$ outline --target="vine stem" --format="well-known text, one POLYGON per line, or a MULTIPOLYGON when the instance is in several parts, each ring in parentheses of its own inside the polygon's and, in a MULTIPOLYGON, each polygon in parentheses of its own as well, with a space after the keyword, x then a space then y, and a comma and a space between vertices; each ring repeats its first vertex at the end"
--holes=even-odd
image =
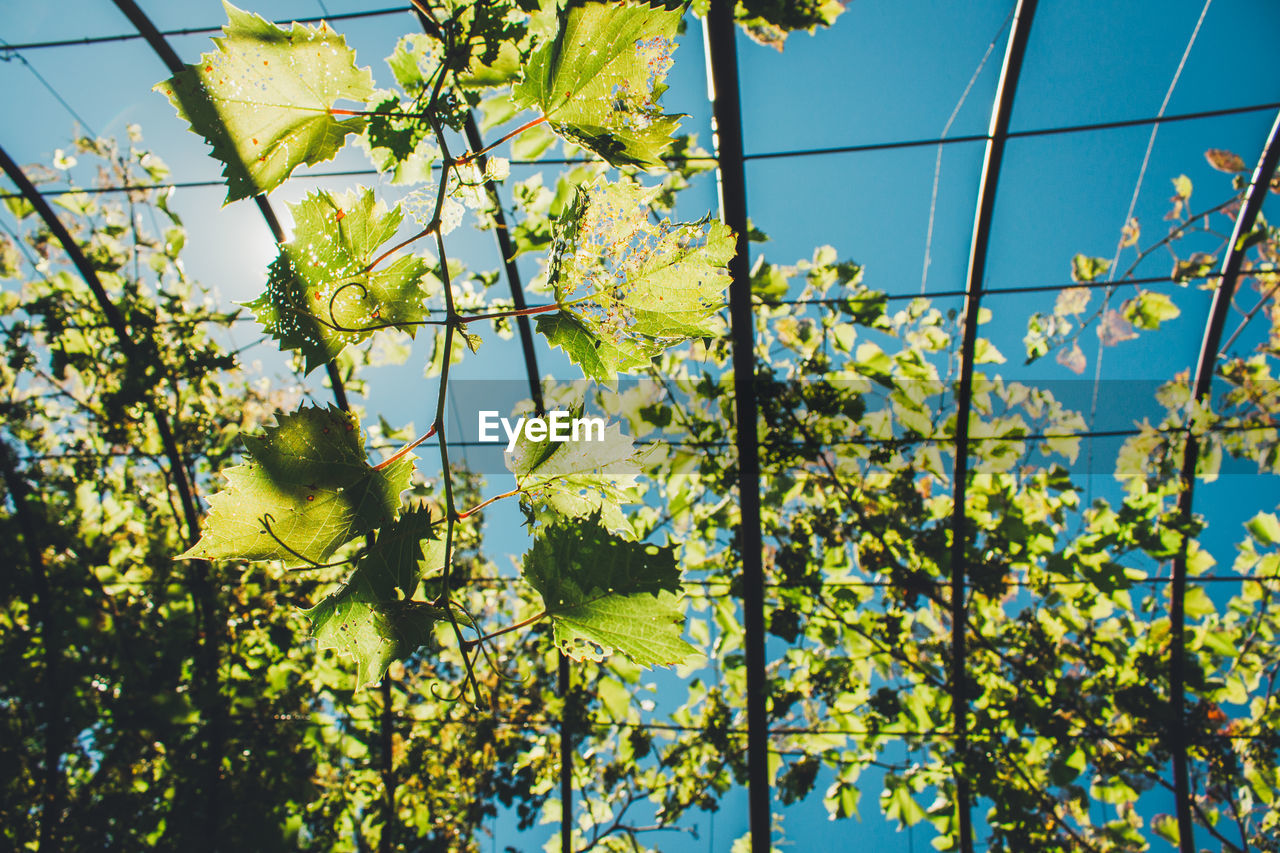
MULTIPOLYGON (((434 422, 440 454, 445 501, 444 561, 442 575, 442 590, 438 600, 442 602, 463 659, 467 682, 478 706, 483 703, 469 653, 466 649, 460 626, 451 606, 452 554, 454 526, 457 516, 454 500, 444 417, 455 329, 460 329, 459 317, 453 296, 446 250, 439 226, 448 183, 443 176, 438 189, 432 222, 423 233, 434 232, 446 305, 446 321, 443 362, 434 422)), ((445 163, 450 164, 452 160, 440 122, 432 115, 431 125, 445 163)), ((443 73, 437 78, 430 103, 435 103, 447 75, 443 73)), ((446 28, 443 32, 447 56, 453 46, 451 33, 446 28)))
POLYGON ((475 159, 488 153, 498 146, 521 134, 521 133, 547 121, 546 116, 541 116, 524 124, 485 147, 479 151, 465 154, 454 163, 459 166, 466 165, 475 159))
POLYGON ((458 520, 463 520, 478 512, 496 501, 522 493, 523 489, 517 488, 490 498, 465 512, 456 515, 458 520))
POLYGON ((432 437, 436 432, 436 425, 434 422, 426 433, 408 444, 391 456, 374 466, 372 470, 380 471, 400 460, 417 447, 432 437))
MULTIPOLYGON (((441 224, 440 215, 440 209, 442 205, 438 202, 435 214, 431 222, 419 232, 395 245, 381 254, 360 271, 360 275, 366 274, 375 268, 388 257, 401 249, 426 236, 437 232, 441 224)), ((442 192, 446 183, 442 182, 442 192)))
POLYGON ((464 325, 472 322, 491 319, 500 319, 534 315, 557 310, 561 307, 557 302, 547 305, 537 306, 520 309, 507 310, 476 315, 458 317, 457 322, 464 325))
POLYGON ((535 623, 548 615, 545 609, 535 615, 516 623, 504 627, 496 631, 465 642, 462 651, 467 652, 479 645, 500 636, 535 623))
POLYGON ((426 119, 430 118, 429 114, 424 112, 414 113, 407 113, 361 110, 349 110, 335 107, 331 107, 326 111, 331 115, 362 117, 416 118, 417 119, 426 119))

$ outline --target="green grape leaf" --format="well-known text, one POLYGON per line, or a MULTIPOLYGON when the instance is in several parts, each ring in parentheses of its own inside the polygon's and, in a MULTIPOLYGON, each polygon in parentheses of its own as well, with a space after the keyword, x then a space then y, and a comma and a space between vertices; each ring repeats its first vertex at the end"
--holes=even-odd
POLYGON ((657 102, 666 88, 663 81, 671 64, 674 37, 683 12, 679 9, 654 8, 643 2, 589 2, 572 5, 561 13, 559 30, 555 38, 535 52, 527 64, 522 81, 513 88, 512 99, 518 108, 538 108, 557 134, 600 155, 612 165, 658 166, 682 116, 662 114, 657 102))
POLYGON ((353 657, 357 664, 357 684, 363 686, 380 679, 392 661, 407 657, 429 640, 433 623, 443 617, 443 611, 425 604, 409 601, 422 574, 424 556, 423 541, 431 535, 430 513, 424 506, 404 513, 397 521, 381 529, 375 542, 359 560, 355 570, 340 588, 303 613, 312 621, 312 633, 321 648, 332 648, 353 657))
POLYGON ((354 537, 391 523, 400 509, 399 492, 408 489, 413 466, 410 456, 377 471, 366 460, 363 435, 356 416, 331 407, 308 407, 277 417, 277 425, 267 427, 264 436, 245 436, 250 461, 224 471, 228 487, 209 498, 211 507, 200 540, 178 558, 187 559, 283 560, 286 567, 301 567, 324 562, 337 548, 354 537))
POLYGON ((683 223, 649 220, 649 204, 660 190, 631 183, 595 183, 578 187, 574 202, 556 224, 548 277, 562 312, 558 318, 541 318, 537 328, 554 345, 560 346, 592 378, 613 384, 619 371, 637 368, 664 349, 691 338, 718 334, 717 310, 724 305, 723 293, 730 281, 725 265, 735 252, 734 232, 717 220, 683 223))
POLYGON ((334 196, 324 191, 316 191, 291 208, 295 222, 295 240, 280 247, 280 254, 271 266, 265 292, 248 304, 267 332, 284 347, 301 352, 307 373, 337 356, 346 345, 366 340, 377 329, 395 326, 413 335, 417 324, 427 317, 425 281, 433 284, 425 258, 406 255, 369 273, 364 272, 382 244, 394 236, 403 216, 398 205, 389 212, 375 200, 371 189, 334 196))
POLYGON ((347 134, 362 132, 366 122, 362 116, 339 121, 332 111, 341 98, 366 103, 374 88, 370 70, 356 68, 355 55, 343 38, 322 22, 318 28, 294 24, 288 31, 224 1, 229 20, 222 38, 213 38, 218 50, 203 54, 200 61, 153 88, 167 96, 180 116, 213 147, 213 155, 224 164, 223 174, 228 184, 226 203, 268 192, 281 184, 298 165, 311 165, 332 159, 342 147, 347 134))
POLYGON ((612 382, 619 371, 629 371, 644 367, 651 357, 661 352, 662 346, 641 341, 635 341, 624 350, 599 337, 580 321, 570 314, 558 313, 537 318, 536 330, 547 338, 550 344, 563 350, 573 362, 581 367, 586 376, 605 382, 612 382))
POLYGON ((1138 328, 1154 330, 1159 328, 1161 323, 1180 316, 1180 311, 1167 294, 1141 290, 1137 295, 1123 303, 1121 310, 1124 318, 1138 328))
POLYGON ((363 572, 371 576, 374 590, 384 599, 394 598, 398 589, 404 599, 412 598, 426 567, 426 555, 430 549, 423 546, 436 541, 432 536, 433 528, 429 510, 423 505, 404 512, 391 524, 379 530, 375 544, 359 559, 356 574, 363 572))
POLYGON ((681 616, 678 608, 679 574, 673 548, 616 539, 592 519, 582 522, 555 524, 545 530, 524 558, 524 577, 541 595, 547 615, 552 619, 555 642, 565 654, 576 660, 599 660, 616 650, 641 666, 681 664, 700 653, 681 638, 681 616))
MULTIPOLYGON (((630 528, 621 510, 621 504, 637 500, 631 490, 640 471, 631 439, 622 434, 620 425, 615 423, 599 429, 588 426, 579 434, 578 440, 553 441, 551 428, 543 441, 530 440, 526 431, 522 430, 511 453, 506 455, 506 464, 515 476, 517 485, 531 505, 542 511, 543 517, 583 518, 595 514, 609 530, 630 533, 630 528)), ((583 409, 579 405, 563 415, 566 423, 582 417, 583 409)))
POLYGON ((405 658, 430 641, 432 625, 444 616, 442 611, 425 603, 380 599, 373 590, 368 576, 354 576, 340 591, 323 599, 312 608, 302 612, 312 621, 312 633, 321 648, 332 648, 355 659, 357 666, 357 686, 366 686, 379 680, 393 661, 405 658))
POLYGON ((830 27, 844 10, 846 3, 841 0, 808 0, 802 3, 780 3, 773 0, 739 0, 735 9, 735 17, 746 35, 758 43, 782 51, 786 36, 793 31, 802 30, 813 33, 818 26, 830 27))
POLYGON ((1082 283, 1093 282, 1110 269, 1110 261, 1104 258, 1087 256, 1079 252, 1073 257, 1071 275, 1073 281, 1082 283))

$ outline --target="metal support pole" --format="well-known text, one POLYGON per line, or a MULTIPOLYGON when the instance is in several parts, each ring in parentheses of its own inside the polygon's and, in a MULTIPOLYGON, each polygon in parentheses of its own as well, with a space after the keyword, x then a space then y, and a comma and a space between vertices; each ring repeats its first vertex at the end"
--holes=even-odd
POLYGON ((969 425, 978 320, 997 184, 1008 133, 1009 120, 1037 0, 1020 0, 1015 13, 990 123, 969 259, 963 321, 953 477, 953 500, 951 562, 952 661, 950 679, 955 750, 955 779, 959 842, 962 853, 973 853, 972 806, 971 793, 964 765, 968 749, 966 668, 966 553, 968 542, 966 513, 969 443, 969 425))
POLYGON ((744 646, 747 679, 748 797, 752 853, 769 853, 771 846, 770 786, 768 776, 768 722, 766 712, 767 691, 759 463, 754 348, 754 317, 752 308, 747 231, 747 202, 734 12, 732 0, 713 0, 703 26, 707 51, 709 94, 712 101, 715 150, 718 160, 718 185, 722 220, 736 233, 736 251, 728 266, 731 278, 729 301, 732 337, 736 440, 740 513, 739 544, 742 558, 744 646))
MULTIPOLYGON (((1170 715, 1173 771, 1180 852, 1195 852, 1192 804, 1187 763, 1187 735, 1184 708, 1186 671, 1185 600, 1189 543, 1187 533, 1192 517, 1196 463, 1199 455, 1199 438, 1189 431, 1184 448, 1180 479, 1182 487, 1178 497, 1178 516, 1183 533, 1180 547, 1173 563, 1171 580, 1170 715)), ((1211 386, 1219 355, 1218 349, 1246 254, 1242 241, 1252 231, 1280 159, 1280 115, 1277 115, 1253 174, 1231 236, 1221 270, 1219 284, 1214 294, 1198 358, 1193 388, 1193 401, 1202 405, 1210 399, 1211 386)))

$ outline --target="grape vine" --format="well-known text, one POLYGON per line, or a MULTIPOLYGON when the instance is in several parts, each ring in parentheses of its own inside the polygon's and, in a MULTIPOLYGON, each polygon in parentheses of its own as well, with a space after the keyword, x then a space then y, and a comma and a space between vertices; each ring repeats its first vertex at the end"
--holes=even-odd
MULTIPOLYGON (((417 4, 428 37, 403 38, 389 62, 403 93, 378 91, 346 42, 326 25, 282 28, 227 4, 229 21, 211 53, 158 86, 222 163, 230 202, 275 190, 297 169, 333 158, 349 136, 364 134, 371 149, 391 152, 387 164, 419 156, 440 173, 421 205, 385 207, 368 187, 341 194, 316 191, 292 207, 295 235, 271 265, 265 293, 249 304, 264 329, 309 372, 383 330, 436 326, 443 335, 435 414, 427 434, 377 465, 366 459, 361 423, 349 412, 305 406, 248 441, 249 461, 224 472, 226 486, 212 497, 200 540, 182 558, 273 560, 292 570, 351 565, 347 582, 308 611, 317 641, 355 658, 359 683, 368 684, 430 640, 435 624, 446 624, 463 656, 471 701, 485 704, 472 666, 487 639, 453 595, 454 529, 473 514, 454 499, 445 413, 454 347, 481 343, 469 324, 538 314, 537 330, 592 378, 611 383, 672 346, 714 332, 735 239, 727 227, 708 218, 690 224, 650 219, 651 202, 662 187, 646 187, 638 170, 661 168, 681 116, 663 114, 659 105, 683 9, 639 2, 570 4, 542 22, 549 33, 534 39, 523 15, 478 4, 439 8, 417 4), (509 81, 522 44, 528 55, 511 96, 511 109, 539 112, 501 141, 542 125, 622 172, 583 181, 553 229, 548 265, 553 304, 469 314, 461 310, 445 240, 466 207, 484 208, 481 185, 504 179, 491 160, 482 173, 474 163, 489 149, 453 155, 447 130, 459 131, 486 80, 509 81), (435 437, 444 499, 442 514, 400 503, 414 469, 413 447, 435 437), (413 243, 433 237, 435 256, 412 253, 413 243), (415 230, 407 239, 395 240, 407 218, 415 230), (369 109, 338 107, 353 99, 369 109), (426 598, 423 580, 439 591, 426 598)), ((518 497, 538 537, 523 563, 524 577, 541 596, 559 648, 573 659, 597 659, 614 650, 645 666, 691 662, 699 652, 681 638, 679 571, 670 550, 639 543, 621 510, 639 471, 633 446, 614 424, 599 444, 578 446, 522 436, 508 458, 517 486, 500 497, 518 497)))

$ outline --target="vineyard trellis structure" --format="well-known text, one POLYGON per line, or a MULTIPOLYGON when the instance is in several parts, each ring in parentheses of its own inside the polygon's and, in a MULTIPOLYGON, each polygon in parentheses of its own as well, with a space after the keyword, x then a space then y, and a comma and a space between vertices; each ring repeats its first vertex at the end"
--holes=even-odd
MULTIPOLYGON (((996 194, 1006 142, 1017 139, 1159 125, 1280 109, 1280 102, 1058 127, 1010 131, 1010 119, 1037 0, 1016 0, 987 133, 748 154, 744 149, 734 13, 731 4, 713 0, 704 23, 712 97, 715 154, 704 159, 716 165, 722 218, 737 234, 737 251, 730 265, 729 313, 736 394, 735 450, 739 464, 741 603, 746 638, 746 726, 728 730, 748 737, 750 848, 756 853, 770 851, 773 820, 768 764, 771 734, 859 732, 836 728, 769 727, 767 721, 766 590, 787 585, 766 580, 762 559, 764 531, 760 511, 760 474, 754 329, 756 307, 839 301, 770 299, 752 295, 748 245, 748 183, 745 165, 751 161, 839 155, 982 142, 985 146, 964 290, 934 290, 921 296, 964 298, 955 434, 893 439, 849 438, 851 444, 947 443, 955 446, 950 580, 937 582, 951 592, 953 661, 949 673, 953 718, 950 728, 897 734, 950 741, 962 753, 970 736, 963 686, 968 635, 966 604, 966 498, 971 444, 991 439, 969 436, 978 318, 983 299, 1001 295, 1059 291, 1067 287, 1104 288, 1201 280, 1216 283, 1195 368, 1192 395, 1197 403, 1207 403, 1236 281, 1243 276, 1244 238, 1253 229, 1280 162, 1280 113, 1276 117, 1252 171, 1223 260, 1216 271, 1204 274, 984 288, 996 194)), ((1185 627, 1183 605, 1187 584, 1275 579, 1263 575, 1188 576, 1186 536, 1169 574, 1140 582, 1170 585, 1173 643, 1168 657, 1173 744, 1173 772, 1182 853, 1196 850, 1187 773, 1187 736, 1183 712, 1185 627)), ((72 190, 39 190, 0 146, 0 165, 17 191, 0 193, 0 199, 26 198, 49 227, 100 304, 105 323, 127 347, 129 332, 89 261, 46 200, 72 190)), ((5 45, 6 54, 143 39, 172 74, 185 66, 166 38, 217 31, 215 26, 160 31, 133 0, 112 0, 137 31, 132 33, 5 45)), ((561 850, 573 851, 572 731, 564 716, 514 724, 559 731, 561 772, 561 850)), ((495 233, 504 273, 516 310, 528 307, 496 183, 485 181, 498 224, 495 233)), ((164 455, 181 497, 189 543, 199 538, 197 492, 181 448, 168 438, 164 455)), ((1177 509, 1185 522, 1191 521, 1199 434, 1189 427, 1170 430, 1184 435, 1177 509)), ((382 678, 383 712, 380 719, 387 773, 387 809, 394 808, 390 762, 392 729, 426 721, 392 710, 390 679, 382 678)), ((515 318, 529 390, 538 412, 545 412, 532 327, 524 315, 515 318)), ((973 853, 972 796, 963 773, 956 774, 960 851, 973 853)), ((83 193, 120 193, 146 189, 221 186, 223 181, 172 181, 76 189, 83 193)), ((431 23, 411 5, 295 20, 313 22, 411 14, 427 29, 431 23)), ((586 720, 590 727, 697 732, 697 727, 665 723, 586 720)), ((1026 434, 1022 439, 1132 437, 1138 429, 1026 434)), ((285 243, 286 235, 266 195, 253 199, 276 243, 285 243)), ((52 457, 29 456, 5 460, 7 486, 21 517, 21 480, 11 476, 10 466, 52 457)), ((335 402, 342 410, 350 410, 339 369, 330 361, 325 368, 335 402)), ((209 632, 205 674, 216 694, 218 635, 209 632)), ((725 581, 690 581, 690 595, 726 596, 725 581)), ((477 121, 469 114, 464 135, 473 151, 485 149, 477 121)), ((307 179, 374 175, 376 170, 309 171, 307 179)), ((560 653, 557 676, 560 695, 570 694, 569 659, 560 653)), ((586 163, 579 158, 512 160, 513 166, 586 163)), ((212 582, 206 566, 196 575, 207 607, 212 582)), ((277 716, 280 723, 327 726, 333 721, 277 716)), ((161 436, 172 435, 165 411, 152 412, 161 436)), ((1210 428, 1210 430, 1274 429, 1273 423, 1210 428)), ((832 585, 876 587, 889 582, 840 580, 832 585)), ((1248 740, 1260 734, 1236 731, 1214 736, 1248 740)), ((888 294, 886 300, 914 299, 915 294, 888 294)), ((226 322, 227 316, 212 315, 194 321, 226 322)), ((725 446, 721 443, 690 441, 692 447, 725 446)), ((518 579, 497 578, 476 583, 515 583, 518 579)), ((476 442, 456 441, 456 447, 479 446, 476 442)), ((208 726, 222 725, 216 714, 208 726)))

